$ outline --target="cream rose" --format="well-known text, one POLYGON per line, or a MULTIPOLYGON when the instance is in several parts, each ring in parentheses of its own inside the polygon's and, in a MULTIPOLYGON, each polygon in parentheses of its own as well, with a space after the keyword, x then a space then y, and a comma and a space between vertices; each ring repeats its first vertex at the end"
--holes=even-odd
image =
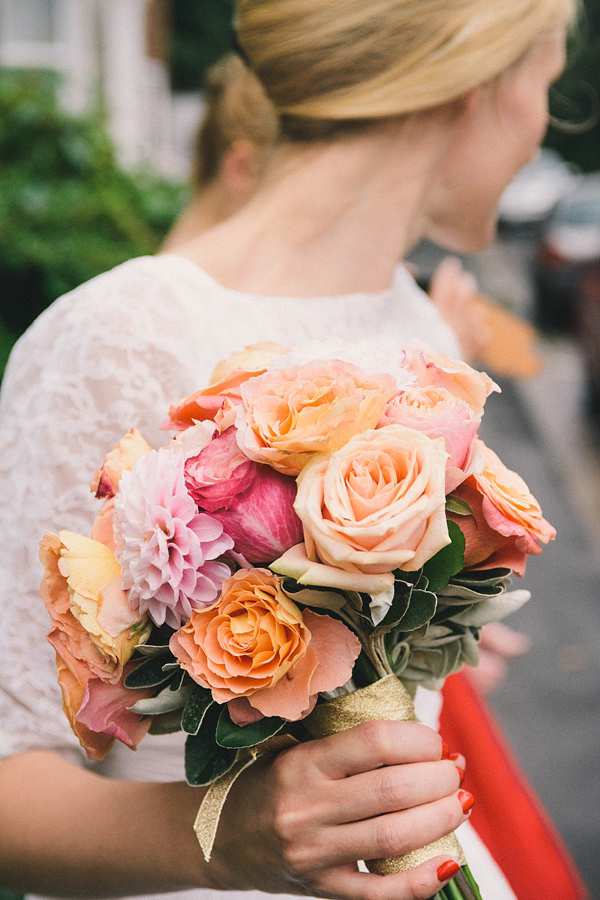
POLYGON ((237 417, 238 443, 243 452, 250 458, 270 465, 285 474, 297 475, 315 453, 335 451, 355 435, 375 427, 385 405, 397 391, 395 379, 387 374, 367 375, 354 365, 338 360, 325 362, 318 361, 299 366, 273 370, 242 385, 243 408, 237 417))
POLYGON ((442 438, 432 439, 419 432, 401 425, 390 425, 352 438, 346 445, 332 455, 316 457, 300 474, 295 509, 303 524, 307 557, 348 571, 372 574, 389 572, 395 569, 416 570, 450 541, 445 514, 445 468, 447 455, 442 438))

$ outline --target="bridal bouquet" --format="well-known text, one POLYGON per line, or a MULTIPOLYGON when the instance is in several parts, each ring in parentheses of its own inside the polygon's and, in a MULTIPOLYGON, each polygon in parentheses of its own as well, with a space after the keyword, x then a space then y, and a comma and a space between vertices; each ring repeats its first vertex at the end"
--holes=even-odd
MULTIPOLYGON (((254 345, 218 364, 209 385, 171 408, 164 426, 177 434, 160 449, 152 449, 134 428, 108 453, 91 486, 103 502, 89 538, 66 531, 46 534, 40 545, 45 572, 41 593, 53 624, 48 637, 55 650, 65 713, 90 759, 103 759, 116 738, 134 749, 147 732, 186 731, 185 770, 190 784, 225 785, 259 753, 303 737, 328 733, 369 718, 413 717, 411 699, 418 685, 439 688, 448 674, 477 663, 479 629, 517 609, 528 597, 527 591, 505 591, 512 574, 523 575, 528 554, 537 554, 554 533, 527 487, 477 436, 487 396, 498 388, 487 375, 413 342, 385 364, 344 346, 331 353, 314 346, 293 354, 274 344, 254 345)), ((438 896, 446 898, 479 896, 467 867, 438 896)), ((205 813, 197 832, 209 833, 203 848, 208 856, 216 825, 205 813)), ((373 861, 374 871, 389 871, 389 861, 373 861)))

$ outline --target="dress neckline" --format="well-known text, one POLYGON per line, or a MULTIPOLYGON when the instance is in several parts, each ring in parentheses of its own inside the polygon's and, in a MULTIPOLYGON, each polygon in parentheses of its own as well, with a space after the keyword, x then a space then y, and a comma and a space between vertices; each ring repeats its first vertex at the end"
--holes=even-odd
POLYGON ((355 292, 343 294, 328 294, 309 296, 253 294, 226 287, 219 282, 197 263, 185 256, 175 253, 162 253, 150 258, 157 260, 166 260, 178 267, 187 269, 196 278, 214 291, 218 291, 233 297, 268 302, 300 302, 307 303, 326 300, 332 302, 354 302, 359 301, 376 302, 388 299, 397 287, 400 273, 405 274, 407 278, 412 278, 403 265, 399 264, 395 271, 392 282, 388 288, 377 292, 355 292))

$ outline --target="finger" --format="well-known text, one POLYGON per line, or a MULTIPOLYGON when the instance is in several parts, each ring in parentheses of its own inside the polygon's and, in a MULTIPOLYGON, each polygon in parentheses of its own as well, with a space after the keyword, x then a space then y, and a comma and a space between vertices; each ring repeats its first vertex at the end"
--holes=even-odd
POLYGON ((496 622, 487 624, 481 631, 481 646, 486 649, 494 652, 505 658, 512 658, 525 654, 530 648, 530 638, 525 634, 515 630, 500 622, 496 622))
POLYGON ((432 859, 404 873, 382 876, 359 872, 349 867, 340 867, 327 870, 318 881, 318 892, 330 897, 346 900, 398 900, 426 900, 434 895, 453 877, 452 873, 458 864, 451 856, 443 855, 432 859))
POLYGON ((490 653, 484 649, 480 649, 480 658, 477 666, 468 668, 467 673, 469 678, 476 687, 484 694, 493 692, 502 682, 506 676, 508 668, 506 661, 495 653, 490 653))
POLYGON ((314 762, 326 777, 337 779, 391 765, 440 760, 444 754, 444 745, 439 735, 431 729, 418 723, 391 721, 370 721, 326 738, 311 743, 314 762))
MULTIPOLYGON (((337 823, 354 822, 391 812, 404 810, 431 802, 456 793, 460 785, 464 764, 459 767, 460 757, 455 761, 447 760, 398 766, 385 766, 368 773, 362 773, 333 783, 330 796, 335 808, 331 813, 337 823)), ((334 819, 329 817, 328 824, 334 824, 334 819)))
POLYGON ((315 861, 324 865, 341 865, 351 863, 359 859, 374 859, 401 856, 437 840, 453 831, 469 817, 473 796, 461 790, 456 794, 427 804, 365 820, 320 830, 319 846, 311 849, 315 861))

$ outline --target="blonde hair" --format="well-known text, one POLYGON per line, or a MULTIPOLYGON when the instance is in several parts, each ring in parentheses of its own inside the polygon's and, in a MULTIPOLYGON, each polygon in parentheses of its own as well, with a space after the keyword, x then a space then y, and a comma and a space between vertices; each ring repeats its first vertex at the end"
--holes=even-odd
POLYGON ((237 0, 237 30, 239 43, 282 119, 283 131, 301 137, 305 126, 310 133, 310 120, 354 123, 424 111, 456 99, 474 87, 494 77, 516 62, 545 28, 572 20, 577 0, 237 0))
POLYGON ((277 115, 262 86, 256 77, 244 64, 238 56, 228 55, 218 62, 208 71, 205 81, 205 112, 196 140, 192 177, 195 187, 204 187, 216 178, 225 154, 234 141, 241 139, 251 141, 267 163, 268 154, 276 141, 278 126, 277 115))

